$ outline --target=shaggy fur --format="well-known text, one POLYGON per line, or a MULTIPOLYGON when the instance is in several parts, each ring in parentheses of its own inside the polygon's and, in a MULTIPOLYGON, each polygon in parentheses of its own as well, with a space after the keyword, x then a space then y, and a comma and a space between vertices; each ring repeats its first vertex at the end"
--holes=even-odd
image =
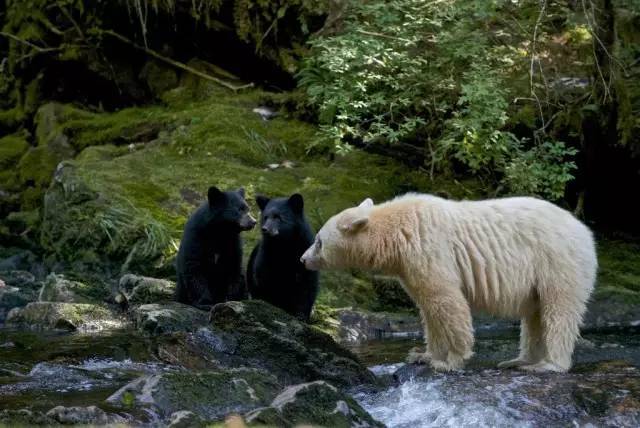
POLYGON ((193 213, 186 224, 176 261, 177 285, 175 298, 179 302, 203 308, 228 300, 240 300, 248 297, 242 271, 242 241, 239 233, 254 228, 256 221, 251 216, 246 202, 244 189, 224 192, 215 187, 211 187, 208 192, 208 200, 193 213))
POLYGON ((458 369, 471 354, 474 342, 471 311, 483 311, 496 316, 521 319, 520 355, 515 359, 501 363, 500 367, 517 367, 532 371, 567 371, 571 364, 571 358, 588 299, 594 287, 597 265, 594 241, 590 230, 568 212, 543 200, 523 197, 477 201, 451 201, 428 195, 409 194, 376 206, 369 198, 357 207, 348 209, 331 218, 318 233, 314 243, 300 259, 311 269, 338 269, 357 268, 380 271, 400 278, 407 292, 419 308, 423 320, 427 349, 425 354, 409 356, 414 360, 429 361, 435 369, 447 370, 458 369))
POLYGON ((295 194, 290 197, 270 199, 264 196, 257 196, 256 201, 261 211, 261 222, 262 238, 251 254, 247 268, 247 284, 252 298, 260 299, 270 303, 303 320, 308 322, 318 293, 318 273, 305 269, 299 258, 313 241, 314 237, 312 230, 304 215, 304 201, 301 195, 295 194))

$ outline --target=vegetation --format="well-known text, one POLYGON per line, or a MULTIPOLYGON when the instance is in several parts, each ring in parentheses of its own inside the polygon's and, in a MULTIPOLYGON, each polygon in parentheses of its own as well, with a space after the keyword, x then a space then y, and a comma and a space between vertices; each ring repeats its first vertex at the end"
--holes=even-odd
MULTIPOLYGON (((426 163, 432 174, 463 166, 465 172, 483 177, 501 193, 534 194, 557 201, 564 197, 566 184, 573 179, 576 171, 575 156, 580 146, 581 123, 587 112, 597 109, 615 95, 611 83, 595 80, 605 64, 594 52, 606 48, 602 43, 597 12, 602 5, 593 3, 518 1, 441 1, 395 0, 388 2, 359 2, 352 5, 342 33, 311 39, 312 51, 299 75, 299 81, 319 111, 321 143, 340 153, 345 153, 355 145, 390 145, 407 142, 424 148, 426 163), (596 92, 607 90, 602 98, 596 92)), ((625 50, 625 58, 606 58, 608 64, 622 76, 622 70, 636 61, 636 56, 625 50)), ((618 124, 619 135, 629 137, 628 126, 634 127, 628 110, 618 124)), ((636 5, 619 2, 617 12, 637 17, 640 10, 636 5)), ((638 48, 624 45, 628 38, 615 46, 620 50, 638 48)))
MULTIPOLYGON (((52 266, 83 281, 89 274, 97 285, 126 271, 172 276, 172 262, 186 218, 212 183, 227 188, 245 186, 250 200, 258 191, 278 196, 303 191, 310 220, 316 229, 332 214, 371 195, 376 202, 413 189, 456 198, 478 198, 510 194, 539 195, 573 210, 596 229, 639 230, 638 211, 630 201, 638 198, 640 88, 638 84, 640 5, 630 0, 541 1, 377 0, 368 1, 288 0, 273 1, 227 0, 182 1, 126 0, 111 3, 76 0, 9 0, 0 9, 0 239, 3 245, 30 248, 52 266), (279 114, 268 122, 252 111, 257 106, 270 106, 279 114)), ((373 310, 406 309, 406 302, 397 287, 357 274, 324 274, 320 302, 324 307, 357 306, 373 310)), ((601 289, 638 293, 630 247, 603 234, 601 289)), ((246 235, 247 254, 260 235, 254 230, 246 235)))

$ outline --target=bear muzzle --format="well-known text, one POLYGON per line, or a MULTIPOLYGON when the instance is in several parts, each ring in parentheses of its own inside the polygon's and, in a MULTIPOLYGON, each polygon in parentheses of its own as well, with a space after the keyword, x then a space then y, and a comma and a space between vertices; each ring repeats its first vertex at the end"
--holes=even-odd
POLYGON ((257 221, 249 214, 245 214, 241 219, 239 223, 239 226, 241 230, 246 231, 253 229, 253 228, 257 223, 257 221))
POLYGON ((310 253, 311 248, 304 253, 300 259, 300 262, 304 265, 305 269, 314 271, 319 270, 320 270, 320 261, 318 257, 314 257, 314 255, 310 253))

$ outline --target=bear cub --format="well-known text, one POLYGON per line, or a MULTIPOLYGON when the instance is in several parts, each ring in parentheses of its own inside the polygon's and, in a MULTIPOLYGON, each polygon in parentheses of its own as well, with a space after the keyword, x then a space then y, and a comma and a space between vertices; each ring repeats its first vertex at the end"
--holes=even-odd
POLYGON ((208 189, 208 200, 195 211, 186 223, 176 262, 177 276, 176 301, 183 303, 204 308, 228 300, 239 300, 247 297, 246 287, 242 273, 242 243, 240 232, 252 229, 257 221, 251 216, 246 202, 244 189, 223 192, 214 186, 208 189))
POLYGON ((246 277, 249 290, 252 298, 264 300, 303 320, 308 322, 318 291, 318 272, 308 271, 300 261, 300 257, 313 242, 314 234, 304 215, 304 202, 301 194, 294 194, 288 198, 279 198, 271 199, 261 195, 256 197, 256 201, 261 211, 261 223, 262 239, 252 251, 248 264, 246 277))

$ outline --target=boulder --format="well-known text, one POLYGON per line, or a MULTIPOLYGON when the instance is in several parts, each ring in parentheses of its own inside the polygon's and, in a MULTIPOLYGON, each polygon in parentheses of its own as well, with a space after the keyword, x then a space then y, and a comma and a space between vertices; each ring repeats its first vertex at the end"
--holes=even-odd
POLYGON ((47 412, 46 416, 56 422, 65 425, 102 425, 122 423, 126 422, 125 419, 117 415, 109 415, 101 409, 95 406, 81 407, 72 407, 56 406, 47 412))
POLYGON ((14 308, 22 307, 37 299, 40 284, 31 273, 24 271, 2 271, 0 274, 0 323, 4 322, 10 310, 14 308))
POLYGON ((266 406, 274 399, 281 387, 275 377, 262 370, 244 368, 238 369, 199 371, 175 371, 141 377, 128 384, 110 396, 106 401, 114 405, 150 407, 164 418, 181 411, 188 411, 205 420, 219 420, 231 413, 244 413, 259 407, 266 406))
POLYGON ((14 308, 7 315, 6 324, 42 330, 58 329, 72 331, 78 330, 83 331, 95 331, 122 327, 124 322, 109 310, 102 306, 91 304, 52 302, 32 302, 21 308, 14 308))
POLYGON ((342 393, 335 387, 323 381, 317 381, 309 383, 290 386, 282 391, 272 402, 269 407, 257 409, 246 415, 246 422, 262 425, 285 426, 290 427, 303 425, 335 427, 383 427, 383 425, 376 421, 350 397, 342 393))
POLYGON ((120 295, 128 305, 139 305, 173 300, 175 291, 175 284, 168 280, 153 278, 131 274, 125 274, 120 278, 118 287, 120 295))
POLYGON ((41 302, 56 302, 79 303, 88 303, 92 300, 89 297, 91 290, 89 286, 81 282, 69 280, 63 275, 52 274, 48 275, 39 293, 38 300, 41 302))
POLYGON ((345 387, 375 382, 375 378, 370 371, 359 362, 354 354, 337 344, 329 335, 292 317, 285 312, 264 302, 258 300, 254 301, 220 303, 213 307, 211 314, 211 325, 185 335, 173 344, 162 344, 161 349, 162 354, 176 358, 169 358, 169 362, 194 367, 202 367, 214 360, 216 365, 231 367, 249 366, 264 369, 276 376, 283 384, 291 384, 321 380, 326 380, 339 387, 345 387))
POLYGON ((137 307, 132 311, 132 315, 136 328, 142 331, 153 334, 165 334, 180 331, 194 331, 207 323, 208 317, 208 312, 177 302, 170 302, 162 304, 147 304, 137 307))
POLYGON ((169 418, 168 428, 195 428, 202 427, 206 425, 200 417, 194 413, 186 410, 183 410, 172 413, 169 418))

